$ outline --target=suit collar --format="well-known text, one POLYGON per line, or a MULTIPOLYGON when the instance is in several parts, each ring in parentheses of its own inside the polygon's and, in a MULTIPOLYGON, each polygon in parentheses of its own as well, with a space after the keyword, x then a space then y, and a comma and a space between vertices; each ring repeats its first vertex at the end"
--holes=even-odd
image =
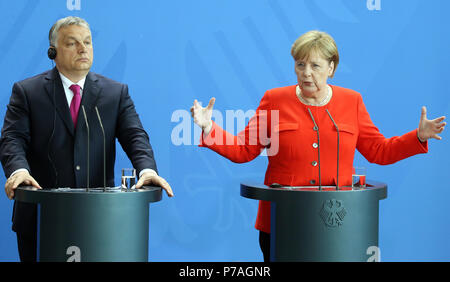
POLYGON ((74 127, 65 95, 61 79, 58 71, 55 66, 55 68, 46 74, 45 78, 47 81, 45 84, 45 88, 50 100, 51 100, 58 114, 63 121, 70 134, 73 136, 74 134, 74 127))
POLYGON ((59 73, 60 77, 64 87, 70 88, 71 85, 75 84, 79 86, 80 86, 81 89, 84 89, 85 81, 86 81, 86 77, 85 77, 79 81, 75 83, 73 82, 61 73, 59 73))
MULTIPOLYGON (((58 77, 60 81, 60 74, 57 68, 55 66, 53 69, 46 72, 45 75, 45 79, 48 80, 54 80, 54 79, 58 80, 58 77)), ((92 72, 89 72, 85 78, 95 82, 99 81, 98 80, 98 78, 96 74, 92 72)))
MULTIPOLYGON (((56 67, 45 74, 46 81, 45 86, 46 91, 55 107, 58 114, 63 121, 70 134, 73 136, 75 135, 75 129, 72 120, 62 84, 61 78, 56 67)), ((86 78, 83 91, 83 95, 80 107, 84 106, 87 114, 95 109, 101 88, 98 84, 98 78, 95 73, 89 72, 86 78)), ((83 119, 83 114, 81 109, 79 112, 78 120, 83 119)), ((79 121, 78 125, 80 125, 79 121)))
POLYGON ((94 109, 97 103, 97 99, 98 99, 101 88, 98 84, 98 78, 94 73, 90 72, 89 72, 86 78, 84 86, 82 99, 81 104, 82 105, 90 110, 94 109))

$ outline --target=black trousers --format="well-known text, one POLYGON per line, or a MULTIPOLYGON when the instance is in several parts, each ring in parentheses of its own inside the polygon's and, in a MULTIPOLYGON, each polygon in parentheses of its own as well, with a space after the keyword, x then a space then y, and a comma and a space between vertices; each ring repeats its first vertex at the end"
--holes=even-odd
POLYGON ((270 233, 267 233, 260 231, 259 238, 259 242, 261 250, 263 254, 264 260, 264 262, 270 262, 270 233))
POLYGON ((24 233, 16 232, 17 237, 18 253, 19 251, 20 261, 23 262, 36 262, 37 252, 37 242, 36 233, 32 234, 28 233, 24 233))

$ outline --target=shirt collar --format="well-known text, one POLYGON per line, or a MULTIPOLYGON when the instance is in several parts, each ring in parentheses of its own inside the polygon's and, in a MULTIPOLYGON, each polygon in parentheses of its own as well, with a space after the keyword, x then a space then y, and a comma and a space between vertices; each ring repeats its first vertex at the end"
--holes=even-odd
POLYGON ((85 77, 76 83, 74 83, 69 79, 66 77, 60 72, 59 72, 63 85, 67 88, 68 88, 72 85, 75 84, 79 85, 82 90, 84 89, 84 85, 85 83, 86 77, 85 77))

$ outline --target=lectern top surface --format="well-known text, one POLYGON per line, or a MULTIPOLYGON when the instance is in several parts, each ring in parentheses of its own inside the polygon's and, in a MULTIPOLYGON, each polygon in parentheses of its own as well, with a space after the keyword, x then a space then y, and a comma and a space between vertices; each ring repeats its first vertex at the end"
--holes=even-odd
POLYGON ((119 187, 93 188, 85 189, 87 188, 59 188, 39 189, 29 186, 20 187, 16 190, 15 199, 19 201, 36 203, 37 202, 41 202, 57 200, 95 200, 116 199, 136 201, 156 202, 162 200, 162 188, 153 186, 144 186, 143 188, 126 190, 119 187))
POLYGON ((327 186, 323 185, 320 189, 319 186, 291 186, 277 185, 272 187, 253 181, 247 181, 241 182, 241 186, 262 189, 280 190, 287 191, 346 191, 358 191, 376 189, 384 189, 387 185, 383 183, 371 180, 367 180, 367 186, 363 187, 339 186, 338 190, 336 186, 327 186))
POLYGON ((380 182, 368 180, 367 183, 367 187, 362 187, 340 186, 339 190, 334 186, 320 186, 320 190, 318 186, 284 186, 278 185, 274 187, 270 187, 260 183, 250 181, 241 183, 241 196, 252 199, 268 201, 290 201, 298 198, 302 198, 307 196, 322 197, 335 196, 339 195, 343 196, 346 194, 355 196, 359 193, 361 197, 363 194, 369 194, 379 199, 383 199, 387 197, 387 185, 380 182))
POLYGON ((49 188, 39 189, 34 187, 28 186, 19 188, 28 191, 35 191, 55 193, 124 193, 156 191, 161 190, 161 187, 149 186, 144 186, 139 189, 123 189, 119 186, 115 187, 109 187, 103 188, 105 187, 89 188, 49 188))

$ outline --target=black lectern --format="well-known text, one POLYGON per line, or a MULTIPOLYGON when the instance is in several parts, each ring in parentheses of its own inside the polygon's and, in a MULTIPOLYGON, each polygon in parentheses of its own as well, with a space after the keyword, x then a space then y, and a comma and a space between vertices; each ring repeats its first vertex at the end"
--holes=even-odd
POLYGON ((37 256, 37 261, 71 261, 94 262, 137 261, 144 262, 148 260, 149 210, 149 203, 160 201, 162 197, 162 189, 158 187, 151 187, 147 186, 142 189, 126 190, 112 188, 84 189, 71 189, 67 188, 53 189, 37 189, 33 187, 19 187, 15 193, 15 199, 23 202, 36 203, 38 207, 37 256))
POLYGON ((241 196, 252 199, 270 201, 271 205, 271 261, 369 261, 374 255, 379 254, 378 243, 379 209, 379 200, 387 198, 387 188, 386 184, 369 180, 366 188, 353 189, 352 187, 339 187, 343 189, 337 191, 334 187, 326 186, 320 191, 315 187, 294 187, 272 188, 256 183, 241 183, 241 196))

